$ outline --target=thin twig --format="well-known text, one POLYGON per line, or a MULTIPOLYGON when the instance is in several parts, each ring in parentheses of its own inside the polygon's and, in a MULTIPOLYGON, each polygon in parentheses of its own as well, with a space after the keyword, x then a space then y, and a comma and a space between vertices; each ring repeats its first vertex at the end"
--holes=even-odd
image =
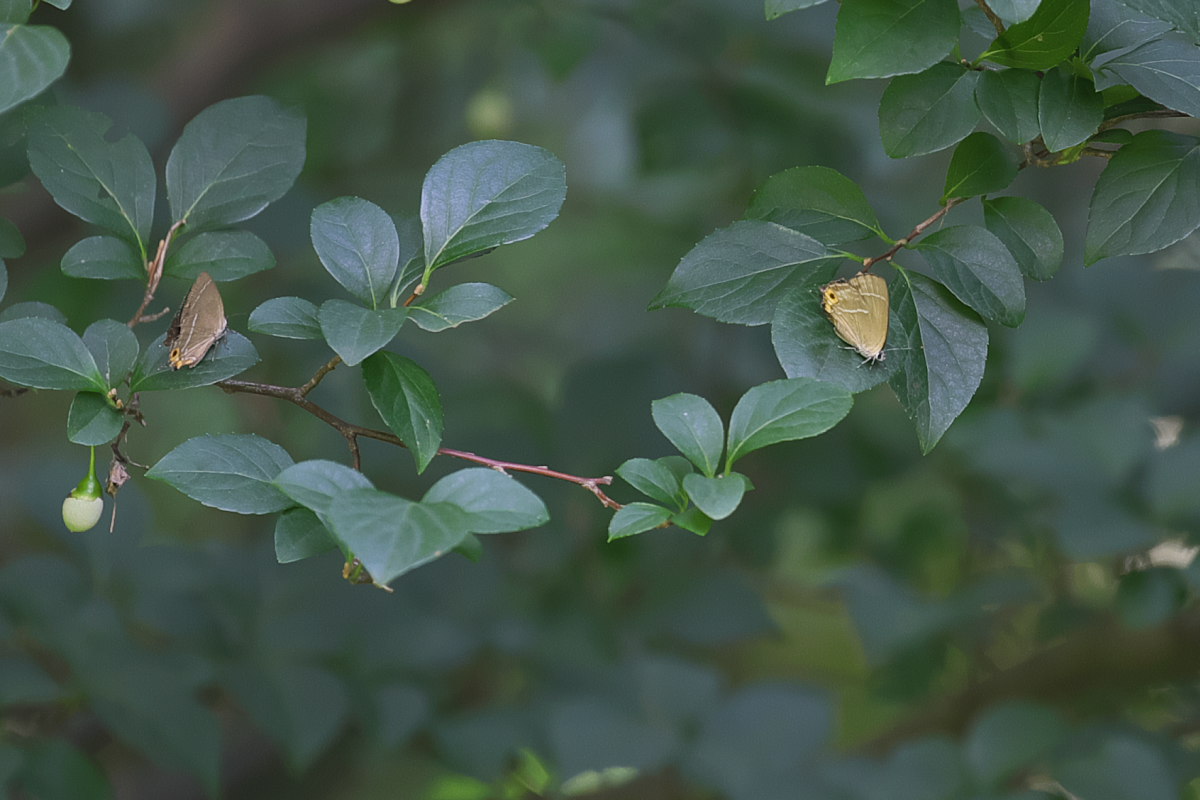
POLYGON ((917 224, 909 234, 895 243, 891 248, 880 255, 868 258, 863 261, 863 267, 862 271, 866 272, 877 262, 891 260, 899 250, 905 247, 944 217, 952 208, 968 198, 956 197, 950 199, 936 212, 925 220, 917 224))
POLYGON ((992 24, 996 31, 998 36, 1004 34, 1005 30, 1003 22, 1000 18, 989 6, 985 0, 976 0, 976 4, 980 7, 983 12, 992 24))
POLYGON ((1122 122, 1136 119, 1151 118, 1178 118, 1187 117, 1188 115, 1181 112, 1169 109, 1157 109, 1153 110, 1132 113, 1118 116, 1104 121, 1099 127, 1099 131, 1104 131, 1109 129, 1122 122))
POLYGON ((149 317, 144 317, 144 312, 153 299, 159 284, 170 245, 180 228, 185 224, 185 220, 177 220, 169 229, 167 233, 159 243, 155 257, 152 261, 147 263, 147 285, 141 305, 126 325, 131 328, 139 324, 157 319, 162 313, 149 317))
POLYGON ((333 358, 317 370, 310 380, 301 386, 297 390, 302 397, 306 396, 323 380, 326 375, 342 363, 342 358, 336 354, 333 358))

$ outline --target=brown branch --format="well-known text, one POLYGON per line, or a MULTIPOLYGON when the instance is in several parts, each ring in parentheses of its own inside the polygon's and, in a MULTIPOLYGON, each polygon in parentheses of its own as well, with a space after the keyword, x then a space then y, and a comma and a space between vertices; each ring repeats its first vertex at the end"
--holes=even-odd
POLYGON ((862 271, 867 272, 877 262, 891 260, 899 250, 905 247, 944 217, 952 208, 968 198, 956 197, 951 199, 935 213, 923 221, 917 224, 909 234, 898 241, 888 250, 880 255, 868 258, 863 261, 862 271))
POLYGON ((10 388, 0 388, 0 397, 7 398, 14 398, 24 394, 31 390, 27 387, 14 387, 10 388))
POLYGON ((1004 34, 1005 30, 1003 22, 1000 18, 990 7, 985 0, 976 0, 976 3, 980 8, 996 30, 998 36, 1004 34))
POLYGON ((130 328, 145 322, 151 322, 163 316, 167 310, 150 316, 145 316, 144 312, 152 301, 157 290, 162 275, 165 262, 171 243, 181 227, 185 224, 185 220, 178 220, 172 224, 168 231, 158 245, 155 258, 147 264, 147 285, 141 305, 126 325, 130 328))
POLYGON ((343 362, 340 356, 335 355, 333 358, 317 370, 311 379, 297 389, 301 397, 307 396, 323 379, 326 375, 343 362))
POLYGON ((1104 131, 1109 129, 1122 122, 1136 119, 1155 118, 1182 118, 1189 115, 1170 109, 1156 109, 1142 112, 1137 112, 1118 116, 1104 121, 1099 127, 1099 131, 1104 131))

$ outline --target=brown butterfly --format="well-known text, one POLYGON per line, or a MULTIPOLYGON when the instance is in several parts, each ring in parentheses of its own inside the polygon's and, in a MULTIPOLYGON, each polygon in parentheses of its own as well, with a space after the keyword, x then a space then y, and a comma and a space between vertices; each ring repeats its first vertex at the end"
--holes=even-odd
POLYGON ((877 275, 861 272, 850 278, 834 281, 822 287, 822 308, 829 317, 838 336, 853 347, 868 363, 884 361, 889 322, 889 295, 887 282, 877 275))
POLYGON ((200 272, 169 328, 164 344, 169 348, 169 362, 172 368, 193 367, 202 360, 215 343, 226 333, 227 325, 223 303, 216 284, 207 272, 200 272))

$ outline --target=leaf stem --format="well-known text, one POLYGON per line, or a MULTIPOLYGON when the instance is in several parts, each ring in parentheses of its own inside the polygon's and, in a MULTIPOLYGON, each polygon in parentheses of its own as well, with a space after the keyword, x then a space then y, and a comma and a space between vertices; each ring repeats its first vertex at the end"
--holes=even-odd
POLYGON ((901 250, 939 221, 955 206, 968 198, 956 197, 950 199, 936 212, 926 219, 916 225, 910 233, 896 242, 893 246, 880 255, 868 258, 863 261, 862 271, 867 272, 876 263, 890 260, 901 250))
POLYGON ((185 224, 185 220, 177 220, 169 229, 167 233, 159 243, 155 258, 147 264, 147 287, 141 304, 133 316, 127 323, 128 328, 132 328, 141 323, 153 321, 164 315, 165 311, 149 317, 144 316, 144 312, 153 299, 163 272, 165 261, 172 241, 180 228, 185 224))

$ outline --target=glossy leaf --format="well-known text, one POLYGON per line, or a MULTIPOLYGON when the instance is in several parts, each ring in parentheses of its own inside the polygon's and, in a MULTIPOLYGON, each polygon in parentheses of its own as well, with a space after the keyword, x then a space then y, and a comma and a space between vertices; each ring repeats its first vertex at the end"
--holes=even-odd
POLYGON ((978 60, 987 60, 1006 66, 1034 70, 1043 70, 1051 68, 1068 58, 1078 47, 1086 31, 1090 7, 1089 0, 1043 0, 1029 19, 1008 27, 1005 32, 997 37, 978 60))
POLYGON ((264 96, 250 96, 221 101, 202 111, 186 125, 167 162, 165 174, 172 221, 185 220, 189 232, 225 226, 255 216, 290 188, 304 164, 306 122, 301 115, 264 96))
POLYGON ((792 11, 798 10, 814 6, 827 1, 828 0, 765 0, 764 9, 766 20, 772 20, 792 11))
POLYGON ((182 245, 171 250, 164 266, 164 273, 192 281, 202 272, 208 272, 216 282, 232 281, 274 267, 276 262, 273 254, 262 239, 247 231, 206 231, 185 240, 182 245))
POLYGON ((634 458, 628 460, 616 469, 616 474, 640 492, 655 500, 681 511, 686 506, 687 498, 682 489, 682 479, 693 471, 692 465, 687 459, 680 456, 668 456, 658 459, 634 458))
POLYGON ((949 165, 942 199, 943 203, 951 197, 969 197, 996 192, 1007 188, 1016 177, 1018 170, 1014 155, 1010 148, 987 132, 975 132, 966 137, 956 148, 949 165))
POLYGON ((776 223, 805 234, 827 245, 833 246, 882 234, 881 226, 864 193, 854 182, 832 169, 819 166, 805 166, 791 168, 768 178, 754 195, 746 213, 747 219, 758 219, 776 223))
POLYGON ((463 323, 483 319, 515 299, 501 289, 488 283, 465 283, 452 286, 438 294, 409 306, 409 315, 418 326, 427 331, 436 332, 456 327, 463 323))
POLYGON ((140 253, 146 253, 153 215, 157 185, 154 167, 145 145, 131 133, 111 142, 107 135, 113 123, 106 116, 71 106, 45 108, 35 116, 30 130, 28 152, 30 167, 60 206, 74 215, 100 226, 137 246, 140 253))
POLYGON ((933 277, 948 288, 957 298, 983 316, 1014 328, 1024 319, 1026 299, 1022 274, 1015 260, 999 238, 979 226, 965 225, 946 228, 929 235, 917 243, 916 248, 930 266, 933 277))
POLYGON ((713 476, 716 472, 724 446, 724 427, 718 413, 705 399, 692 394, 680 393, 653 401, 651 409, 654 422, 667 439, 706 476, 713 476))
POLYGON ((66 317, 61 310, 55 306, 38 301, 26 301, 12 304, 0 310, 0 321, 6 321, 25 318, 41 318, 65 325, 66 317))
POLYGON ((1121 148, 1110 160, 1096 183, 1091 199, 1085 246, 1085 263, 1090 264, 1107 257, 1155 252, 1183 238, 1200 226, 1200 199, 1193 188, 1200 184, 1200 139, 1160 130, 1150 130, 1137 134, 1131 143, 1121 148))
POLYGON ((317 307, 309 301, 298 297, 278 297, 266 301, 259 305, 250 315, 247 326, 250 331, 289 339, 323 339, 317 307))
POLYGON ((353 489, 373 488, 371 481, 359 471, 339 463, 320 459, 299 462, 286 467, 274 478, 274 485, 294 502, 313 512, 324 525, 329 526, 328 512, 330 503, 339 493, 353 489))
POLYGON ((886 154, 894 158, 903 158, 935 152, 950 146, 965 138, 974 128, 981 114, 973 99, 980 73, 951 64, 939 63, 922 73, 894 78, 883 93, 879 110, 880 132, 886 154))
POLYGON ((323 337, 348 366, 356 365, 391 342, 402 327, 407 317, 407 310, 403 308, 386 308, 374 311, 350 302, 334 299, 322 304, 317 315, 323 337))
POLYGON ((20 25, 27 22, 32 11, 32 0, 0 0, 0 23, 10 23, 16 25, 20 25))
POLYGON ((70 56, 70 46, 63 34, 53 27, 15 24, 0 24, 0 113, 5 111, 39 94, 64 74, 70 56))
POLYGON ((736 510, 747 488, 742 476, 734 473, 713 477, 693 473, 684 477, 683 486, 692 502, 707 516, 714 520, 724 519, 736 510))
POLYGON ((127 325, 110 319, 101 319, 89 326, 85 331, 82 338, 85 345, 91 353, 101 374, 110 388, 118 386, 133 368, 137 360, 140 348, 137 338, 127 325))
POLYGON ((176 390, 210 385, 235 376, 248 369, 259 361, 259 355, 253 345, 246 337, 231 330, 224 334, 195 366, 175 370, 169 363, 169 350, 164 346, 165 334, 158 337, 146 349, 133 372, 131 391, 176 390))
MULTIPOLYGON (((853 402, 850 393, 841 386, 801 377, 763 383, 748 390, 734 408, 729 422, 727 472, 738 459, 753 451, 772 444, 812 437, 829 430, 846 416, 853 402)), ((717 518, 710 510, 701 505, 702 510, 710 516, 717 518)))
POLYGON ((1022 144, 1036 138, 1040 132, 1038 117, 1038 99, 1041 82, 1035 72, 1019 69, 995 70, 984 71, 979 77, 975 92, 977 105, 985 118, 1003 137, 1013 143, 1022 144))
POLYGON ((293 508, 285 511, 277 519, 274 531, 274 540, 277 562, 281 564, 291 563, 321 554, 335 548, 337 544, 328 530, 314 513, 306 508, 293 508))
POLYGON ((772 222, 744 220, 711 234, 694 247, 678 264, 664 288, 652 302, 650 308, 683 307, 720 321, 748 325, 760 325, 770 321, 776 301, 791 288, 816 287, 831 280, 839 259, 831 249, 811 237, 772 222))
POLYGON ((61 271, 71 277, 108 280, 131 279, 146 282, 148 273, 146 265, 139 254, 128 241, 112 236, 101 235, 86 238, 76 243, 64 255, 61 262, 61 271))
POLYGON ((608 528, 608 540, 611 541, 662 527, 671 518, 671 512, 667 509, 657 505, 643 502, 628 503, 617 511, 610 520, 608 528))
POLYGON ((91 354, 80 337, 64 325, 53 320, 30 316, 0 322, 0 377, 12 383, 33 388, 106 391, 108 387, 91 354))
POLYGON ((440 479, 423 496, 421 503, 448 503, 456 506, 464 512, 464 521, 470 533, 481 534, 502 533, 523 530, 543 525, 549 520, 549 513, 543 501, 534 493, 510 476, 490 468, 480 467, 460 470, 440 479))
POLYGON ((1042 136, 1048 150, 1058 152, 1083 142, 1097 132, 1104 116, 1103 99, 1094 89, 1092 83, 1060 67, 1049 71, 1043 76, 1039 95, 1038 114, 1042 136))
POLYGON ((1053 276, 1062 265, 1064 252, 1063 236, 1053 216, 1044 207, 1033 201, 1022 197, 994 197, 983 200, 985 226, 1004 244, 1025 276, 1037 280, 1046 280, 1053 276))
POLYGON ((1169 38, 1152 41, 1105 62, 1102 70, 1116 74, 1122 83, 1127 83, 1152 100, 1193 117, 1200 116, 1200 46, 1169 38))
POLYGON ((403 440, 415 459, 418 472, 423 472, 439 449, 443 428, 443 420, 441 402, 436 388, 428 373, 414 361, 391 352, 380 352, 363 361, 363 379, 372 403, 387 426, 403 440))
POLYGON ((826 79, 829 84, 854 78, 876 78, 920 72, 946 56, 958 43, 960 21, 957 3, 953 0, 856 0, 842 5, 839 11, 831 63, 826 79))
POLYGON ((890 380, 890 384, 908 415, 914 422, 922 452, 928 453, 970 401, 982 379, 987 355, 987 330, 973 312, 959 304, 946 290, 925 277, 897 268, 898 275, 892 286, 892 305, 901 324, 894 334, 897 341, 893 357, 903 360, 899 370, 890 380))
POLYGON ((340 197, 318 206, 312 213, 310 231, 313 245, 323 265, 334 279, 369 308, 376 309, 386 305, 389 291, 399 269, 400 245, 396 227, 390 216, 377 205, 358 197, 340 197))
POLYGON ((1200 9, 1188 0, 1120 0, 1124 5, 1167 23, 1177 30, 1187 35, 1193 43, 1200 44, 1200 9))
POLYGON ((1171 29, 1169 24, 1134 12, 1132 3, 1137 0, 1129 2, 1114 0, 1093 0, 1086 33, 1080 47, 1080 59, 1095 71, 1103 67, 1106 62, 1164 34, 1171 29))
POLYGON ((422 190, 420 216, 424 232, 425 262, 429 270, 488 249, 528 238, 546 227, 557 215, 566 194, 565 167, 553 154, 542 148, 515 142, 490 140, 473 142, 453 149, 436 162, 426 175, 422 190))
POLYGON ((146 473, 147 477, 167 483, 182 493, 206 506, 242 514, 266 514, 280 511, 294 504, 273 483, 281 471, 293 463, 287 452, 277 444, 253 434, 214 434, 195 437, 184 442, 169 452, 146 473))
POLYGON ((119 433, 125 420, 124 415, 115 409, 108 403, 103 395, 93 392, 80 392, 75 397, 69 410, 67 422, 67 432, 68 440, 76 444, 85 445, 102 445, 112 441, 119 433))

